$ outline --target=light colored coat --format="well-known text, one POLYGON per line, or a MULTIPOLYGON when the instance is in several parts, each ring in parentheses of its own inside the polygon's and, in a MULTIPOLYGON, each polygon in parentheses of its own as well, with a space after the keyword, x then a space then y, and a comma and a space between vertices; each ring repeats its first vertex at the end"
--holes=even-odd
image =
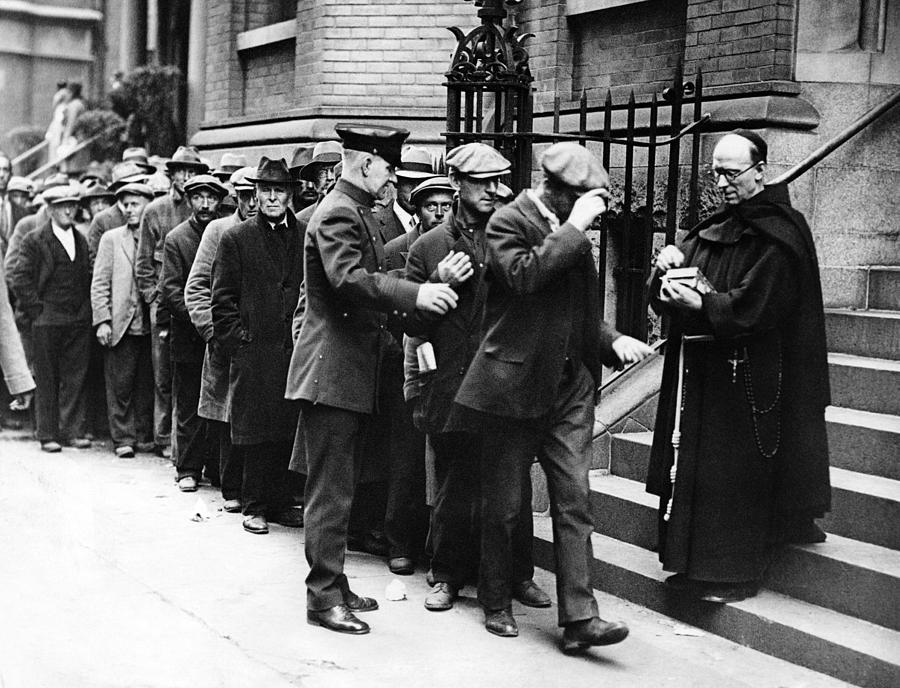
POLYGON ((35 389, 35 383, 30 373, 10 302, 5 277, 0 265, 0 366, 3 370, 4 380, 10 393, 15 395, 35 389))
POLYGON ((124 225, 107 231, 101 237, 94 266, 91 288, 91 299, 94 327, 104 322, 109 322, 112 328, 112 337, 110 346, 116 346, 128 330, 137 308, 142 307, 135 279, 135 268, 136 252, 133 232, 124 225))

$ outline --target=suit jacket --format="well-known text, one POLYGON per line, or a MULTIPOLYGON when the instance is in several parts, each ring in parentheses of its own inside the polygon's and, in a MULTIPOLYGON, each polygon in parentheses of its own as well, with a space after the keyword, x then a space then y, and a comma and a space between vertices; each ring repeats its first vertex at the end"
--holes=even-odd
POLYGON ((378 222, 371 211, 374 201, 372 196, 342 178, 320 203, 309 223, 304 246, 306 307, 299 335, 293 353, 285 394, 288 399, 300 399, 362 413, 372 413, 376 407, 377 383, 382 352, 391 339, 386 330, 387 311, 409 314, 414 311, 419 286, 385 273, 384 250, 378 222))
POLYGON ((114 228, 120 227, 126 224, 126 219, 117 202, 97 214, 91 221, 88 231, 88 243, 92 264, 96 259, 101 237, 108 231, 114 228))
POLYGON ((83 310, 84 319, 89 322, 91 318, 90 307, 90 287, 92 278, 87 243, 83 236, 72 227, 76 250, 76 266, 80 265, 82 270, 75 283, 65 285, 65 289, 71 294, 71 306, 76 309, 55 313, 45 312, 44 305, 45 292, 50 288, 64 286, 54 283, 53 278, 56 271, 55 251, 62 248, 52 229, 51 223, 49 219, 31 231, 22 239, 11 280, 12 289, 17 299, 17 308, 24 323, 42 325, 59 324, 60 317, 67 322, 81 322, 83 310))
POLYGON ((4 256, 4 268, 7 278, 8 283, 11 288, 11 280, 19 254, 21 243, 25 236, 37 227, 49 221, 49 216, 46 211, 45 207, 41 207, 36 214, 27 215, 17 222, 11 235, 9 236, 4 256))
POLYGON ((431 342, 435 351, 437 370, 419 375, 420 389, 420 414, 423 431, 430 433, 437 433, 449 430, 446 426, 455 396, 480 343, 481 326, 487 292, 485 265, 479 261, 461 234, 462 229, 452 217, 425 234, 413 243, 409 251, 406 270, 407 278, 417 283, 439 281, 437 266, 451 251, 466 253, 472 262, 473 276, 455 288, 458 296, 457 307, 440 316, 420 312, 406 319, 404 328, 407 334, 431 342))
POLYGON ((294 215, 288 211, 286 218, 286 251, 282 253, 271 236, 272 229, 262 213, 227 229, 222 233, 213 266, 212 299, 213 341, 230 359, 229 386, 231 398, 230 420, 233 443, 243 445, 293 440, 297 422, 297 408, 283 397, 292 350, 291 321, 303 278, 302 237, 294 215))
MULTIPOLYGON (((100 238, 93 270, 93 277, 91 285, 91 299, 94 327, 106 321, 110 323, 112 330, 111 347, 116 346, 127 332, 137 309, 145 307, 137 289, 134 272, 136 250, 133 231, 124 225, 104 233, 100 238)), ((149 316, 146 322, 149 333, 149 316)))
POLYGON ((377 219, 380 236, 383 244, 385 244, 405 234, 406 230, 393 210, 393 203, 389 206, 380 208, 375 214, 377 219))
POLYGON ((205 228, 198 225, 192 216, 189 220, 178 225, 164 237, 163 259, 159 282, 160 302, 170 317, 170 343, 173 360, 179 362, 202 362, 205 348, 204 341, 192 322, 185 303, 185 286, 205 228))
POLYGON ((602 364, 618 366, 619 362, 610 345, 620 334, 600 318, 597 288, 597 273, 591 253, 591 243, 583 233, 568 223, 553 232, 526 192, 522 192, 514 201, 494 214, 487 226, 487 251, 490 279, 483 329, 483 339, 457 395, 457 403, 491 415, 520 419, 538 418, 547 413, 555 400, 568 355, 576 355, 590 372, 598 388, 601 381, 602 364))

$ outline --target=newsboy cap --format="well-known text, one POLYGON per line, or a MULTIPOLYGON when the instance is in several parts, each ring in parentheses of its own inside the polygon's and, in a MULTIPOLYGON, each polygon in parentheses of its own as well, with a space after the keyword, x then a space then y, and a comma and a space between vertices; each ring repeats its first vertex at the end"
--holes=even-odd
POLYGON ((446 176, 434 176, 423 181, 414 188, 410 194, 410 201, 413 205, 417 204, 419 198, 423 198, 429 194, 435 192, 445 192, 450 194, 454 194, 455 190, 446 176))
POLYGON ((256 169, 250 166, 246 166, 239 169, 232 173, 230 177, 229 182, 236 191, 247 190, 252 190, 256 187, 253 182, 248 178, 256 173, 256 169))
POLYGON ((119 199, 126 195, 137 195, 145 197, 151 200, 154 198, 155 194, 153 190, 149 185, 144 183, 132 182, 119 187, 115 193, 116 198, 119 199))
POLYGON ((79 201, 81 190, 79 186, 73 183, 68 183, 63 185, 55 186, 45 189, 42 193, 44 201, 49 205, 53 204, 69 202, 76 203, 79 201))
POLYGON ((454 147, 448 154, 445 161, 448 168, 452 168, 458 173, 476 178, 483 179, 502 176, 509 173, 512 164, 494 148, 486 144, 475 142, 454 147))
POLYGON ((184 190, 187 195, 202 189, 207 189, 221 197, 227 196, 229 193, 228 189, 215 177, 209 174, 201 174, 193 177, 184 183, 184 190))
POLYGON ((7 185, 7 192, 19 192, 30 193, 34 190, 34 186, 31 180, 23 176, 14 175, 10 179, 7 185))
POLYGON ((334 127, 344 148, 370 153, 381 157, 395 167, 401 166, 401 151, 404 142, 409 135, 409 131, 405 129, 373 125, 339 124, 334 127))
POLYGON ((253 176, 248 176, 247 180, 255 184, 262 183, 291 185, 297 183, 291 175, 286 162, 283 158, 275 160, 262 156, 253 176))
POLYGON ((542 158, 541 163, 545 175, 551 180, 577 190, 584 191, 599 188, 609 188, 609 176, 599 160, 585 147, 573 142, 561 142, 552 145, 546 150, 542 158))
POLYGON ((435 175, 433 162, 431 154, 423 148, 412 146, 408 146, 402 151, 401 158, 401 166, 396 171, 396 176, 411 179, 426 179, 435 175))

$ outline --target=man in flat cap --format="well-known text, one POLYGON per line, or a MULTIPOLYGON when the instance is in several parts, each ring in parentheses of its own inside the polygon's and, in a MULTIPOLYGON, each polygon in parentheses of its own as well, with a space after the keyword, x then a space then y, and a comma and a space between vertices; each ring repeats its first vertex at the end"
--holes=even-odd
POLYGON ((514 201, 494 213, 486 229, 486 261, 491 272, 483 328, 485 334, 455 398, 463 414, 483 426, 481 565, 478 594, 488 632, 505 637, 519 634, 510 606, 513 595, 513 532, 521 517, 522 495, 533 457, 537 456, 547 476, 554 530, 559 624, 564 627, 564 651, 622 641, 629 631, 624 624, 600 620, 590 578, 592 518, 590 510, 588 477, 596 395, 601 382, 601 365, 618 366, 649 356, 651 349, 641 342, 621 334, 601 320, 597 296, 597 272, 585 230, 606 208, 608 177, 600 162, 585 148, 569 142, 550 145, 542 159, 543 178, 535 189, 523 191, 514 201))
POLYGON ((363 443, 367 425, 376 408, 378 371, 382 351, 389 341, 386 324, 388 310, 401 318, 418 309, 442 313, 455 306, 456 296, 448 286, 436 284, 417 285, 385 273, 382 239, 371 209, 395 179, 394 169, 400 162, 400 148, 408 134, 406 130, 372 126, 339 125, 335 128, 343 143, 342 174, 334 189, 324 198, 310 220, 305 243, 306 285, 306 310, 292 358, 286 397, 303 401, 300 426, 305 445, 308 472, 305 493, 306 534, 308 622, 339 632, 362 635, 371 629, 353 613, 377 609, 377 601, 353 594, 343 571, 347 532, 356 478, 360 474, 363 443))
POLYGON ((165 166, 172 182, 169 193, 154 200, 146 208, 141 221, 139 247, 136 265, 137 283, 145 302, 149 304, 151 313, 151 338, 155 385, 154 408, 154 438, 160 456, 171 457, 172 396, 172 373, 167 339, 169 334, 168 318, 163 308, 161 313, 158 298, 159 273, 162 263, 164 237, 176 226, 186 221, 191 214, 192 208, 184 193, 184 184, 194 176, 206 173, 208 168, 194 147, 180 146, 165 166))
POLYGON ((217 218, 218 205, 229 192, 213 175, 199 174, 184 183, 184 194, 193 211, 187 220, 176 226, 164 238, 162 263, 159 285, 159 303, 168 315, 170 325, 169 344, 171 353, 174 430, 176 435, 173 452, 179 489, 184 492, 196 491, 203 469, 208 467, 208 474, 214 484, 218 484, 218 456, 211 462, 212 454, 207 438, 205 420, 198 415, 202 365, 206 344, 192 322, 185 303, 185 286, 204 231, 211 221, 217 218))
POLYGON ((243 458, 239 446, 233 445, 231 439, 229 378, 230 360, 221 347, 215 345, 212 315, 212 267, 223 231, 257 216, 258 208, 255 184, 249 180, 257 173, 255 167, 244 167, 233 173, 229 180, 237 195, 237 209, 230 217, 213 220, 204 231, 185 288, 185 302, 192 321, 206 344, 202 372, 198 415, 206 420, 211 431, 210 438, 218 442, 220 487, 224 501, 223 509, 227 512, 240 512, 242 507, 243 458))
POLYGON ((303 280, 303 258, 302 235, 289 205, 293 180, 284 159, 272 160, 263 156, 253 176, 246 177, 256 188, 257 213, 222 232, 213 266, 212 285, 212 346, 230 359, 230 418, 232 443, 243 455, 242 505, 244 530, 253 534, 267 534, 270 522, 289 527, 300 527, 303 522, 302 511, 293 507, 288 470, 297 422, 297 405, 283 398, 293 342, 291 330, 292 318, 303 280))
POLYGON ((93 271, 91 299, 96 339, 104 350, 104 366, 108 422, 115 455, 121 458, 132 458, 137 448, 152 447, 153 384, 151 359, 149 310, 138 291, 134 273, 140 219, 145 207, 153 198, 153 192, 145 183, 130 183, 117 188, 116 199, 124 210, 126 221, 122 226, 108 231, 101 236, 93 271))
POLYGON ((73 228, 79 200, 80 187, 73 184, 52 187, 44 192, 49 220, 27 234, 23 240, 11 280, 23 324, 31 329, 35 380, 37 384, 35 403, 37 428, 36 435, 44 452, 58 452, 65 443, 80 449, 90 447, 91 443, 85 436, 85 392, 91 333, 91 306, 90 299, 91 269, 86 240, 73 228))
POLYGON ((767 144, 756 132, 741 129, 721 137, 713 150, 711 174, 725 202, 719 209, 688 232, 682 243, 662 248, 650 286, 651 306, 672 317, 647 482, 648 491, 660 497, 660 558, 664 569, 673 573, 666 583, 705 601, 719 603, 737 601, 757 594, 772 542, 823 542, 826 534, 812 521, 830 509, 828 450, 824 413, 830 397, 822 297, 814 241, 803 216, 791 207, 786 184, 765 186, 767 144), (665 277, 668 269, 698 267, 712 288, 699 290, 665 277), (681 436, 677 450, 672 444, 673 430, 681 436), (680 424, 676 427, 676 409, 680 409, 680 424))
MULTIPOLYGON (((123 226, 126 222, 124 212, 118 203, 113 203, 109 208, 100 211, 93 216, 88 231, 88 242, 92 263, 95 259, 97 253, 100 237, 110 229, 123 226)), ((148 175, 146 168, 132 161, 123 161, 113 166, 112 173, 112 181, 106 189, 114 195, 118 189, 126 184, 133 183, 144 183, 148 175)))
MULTIPOLYGON (((457 308, 438 318, 426 314, 413 316, 406 321, 407 333, 421 338, 433 351, 437 369, 419 376, 421 393, 417 413, 421 428, 427 432, 434 454, 436 486, 430 536, 434 587, 425 600, 425 608, 437 612, 452 608, 460 590, 478 572, 480 494, 479 463, 481 456, 481 438, 476 427, 457 418, 452 412, 453 399, 480 341, 487 286, 485 227, 493 212, 498 180, 510 171, 510 163, 494 148, 482 143, 470 143, 452 149, 446 157, 450 183, 457 196, 450 219, 412 245, 407 262, 407 278, 419 283, 435 279, 450 284, 460 297, 457 308)), ((533 582, 531 495, 529 482, 522 491, 519 527, 515 530, 513 583, 513 595, 527 606, 548 607, 551 599, 533 582)))

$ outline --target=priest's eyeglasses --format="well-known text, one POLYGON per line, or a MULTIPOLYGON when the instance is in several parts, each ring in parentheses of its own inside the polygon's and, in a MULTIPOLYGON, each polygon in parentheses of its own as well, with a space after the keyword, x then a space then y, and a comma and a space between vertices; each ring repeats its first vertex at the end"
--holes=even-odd
POLYGON ((449 211, 452 207, 452 202, 444 202, 440 203, 436 202, 428 202, 423 205, 423 208, 429 212, 433 213, 440 209, 445 212, 449 211))
POLYGON ((729 183, 733 183, 736 179, 752 169, 756 168, 760 164, 757 162, 744 169, 739 171, 720 168, 709 168, 708 172, 713 181, 717 183, 722 175, 729 183))

